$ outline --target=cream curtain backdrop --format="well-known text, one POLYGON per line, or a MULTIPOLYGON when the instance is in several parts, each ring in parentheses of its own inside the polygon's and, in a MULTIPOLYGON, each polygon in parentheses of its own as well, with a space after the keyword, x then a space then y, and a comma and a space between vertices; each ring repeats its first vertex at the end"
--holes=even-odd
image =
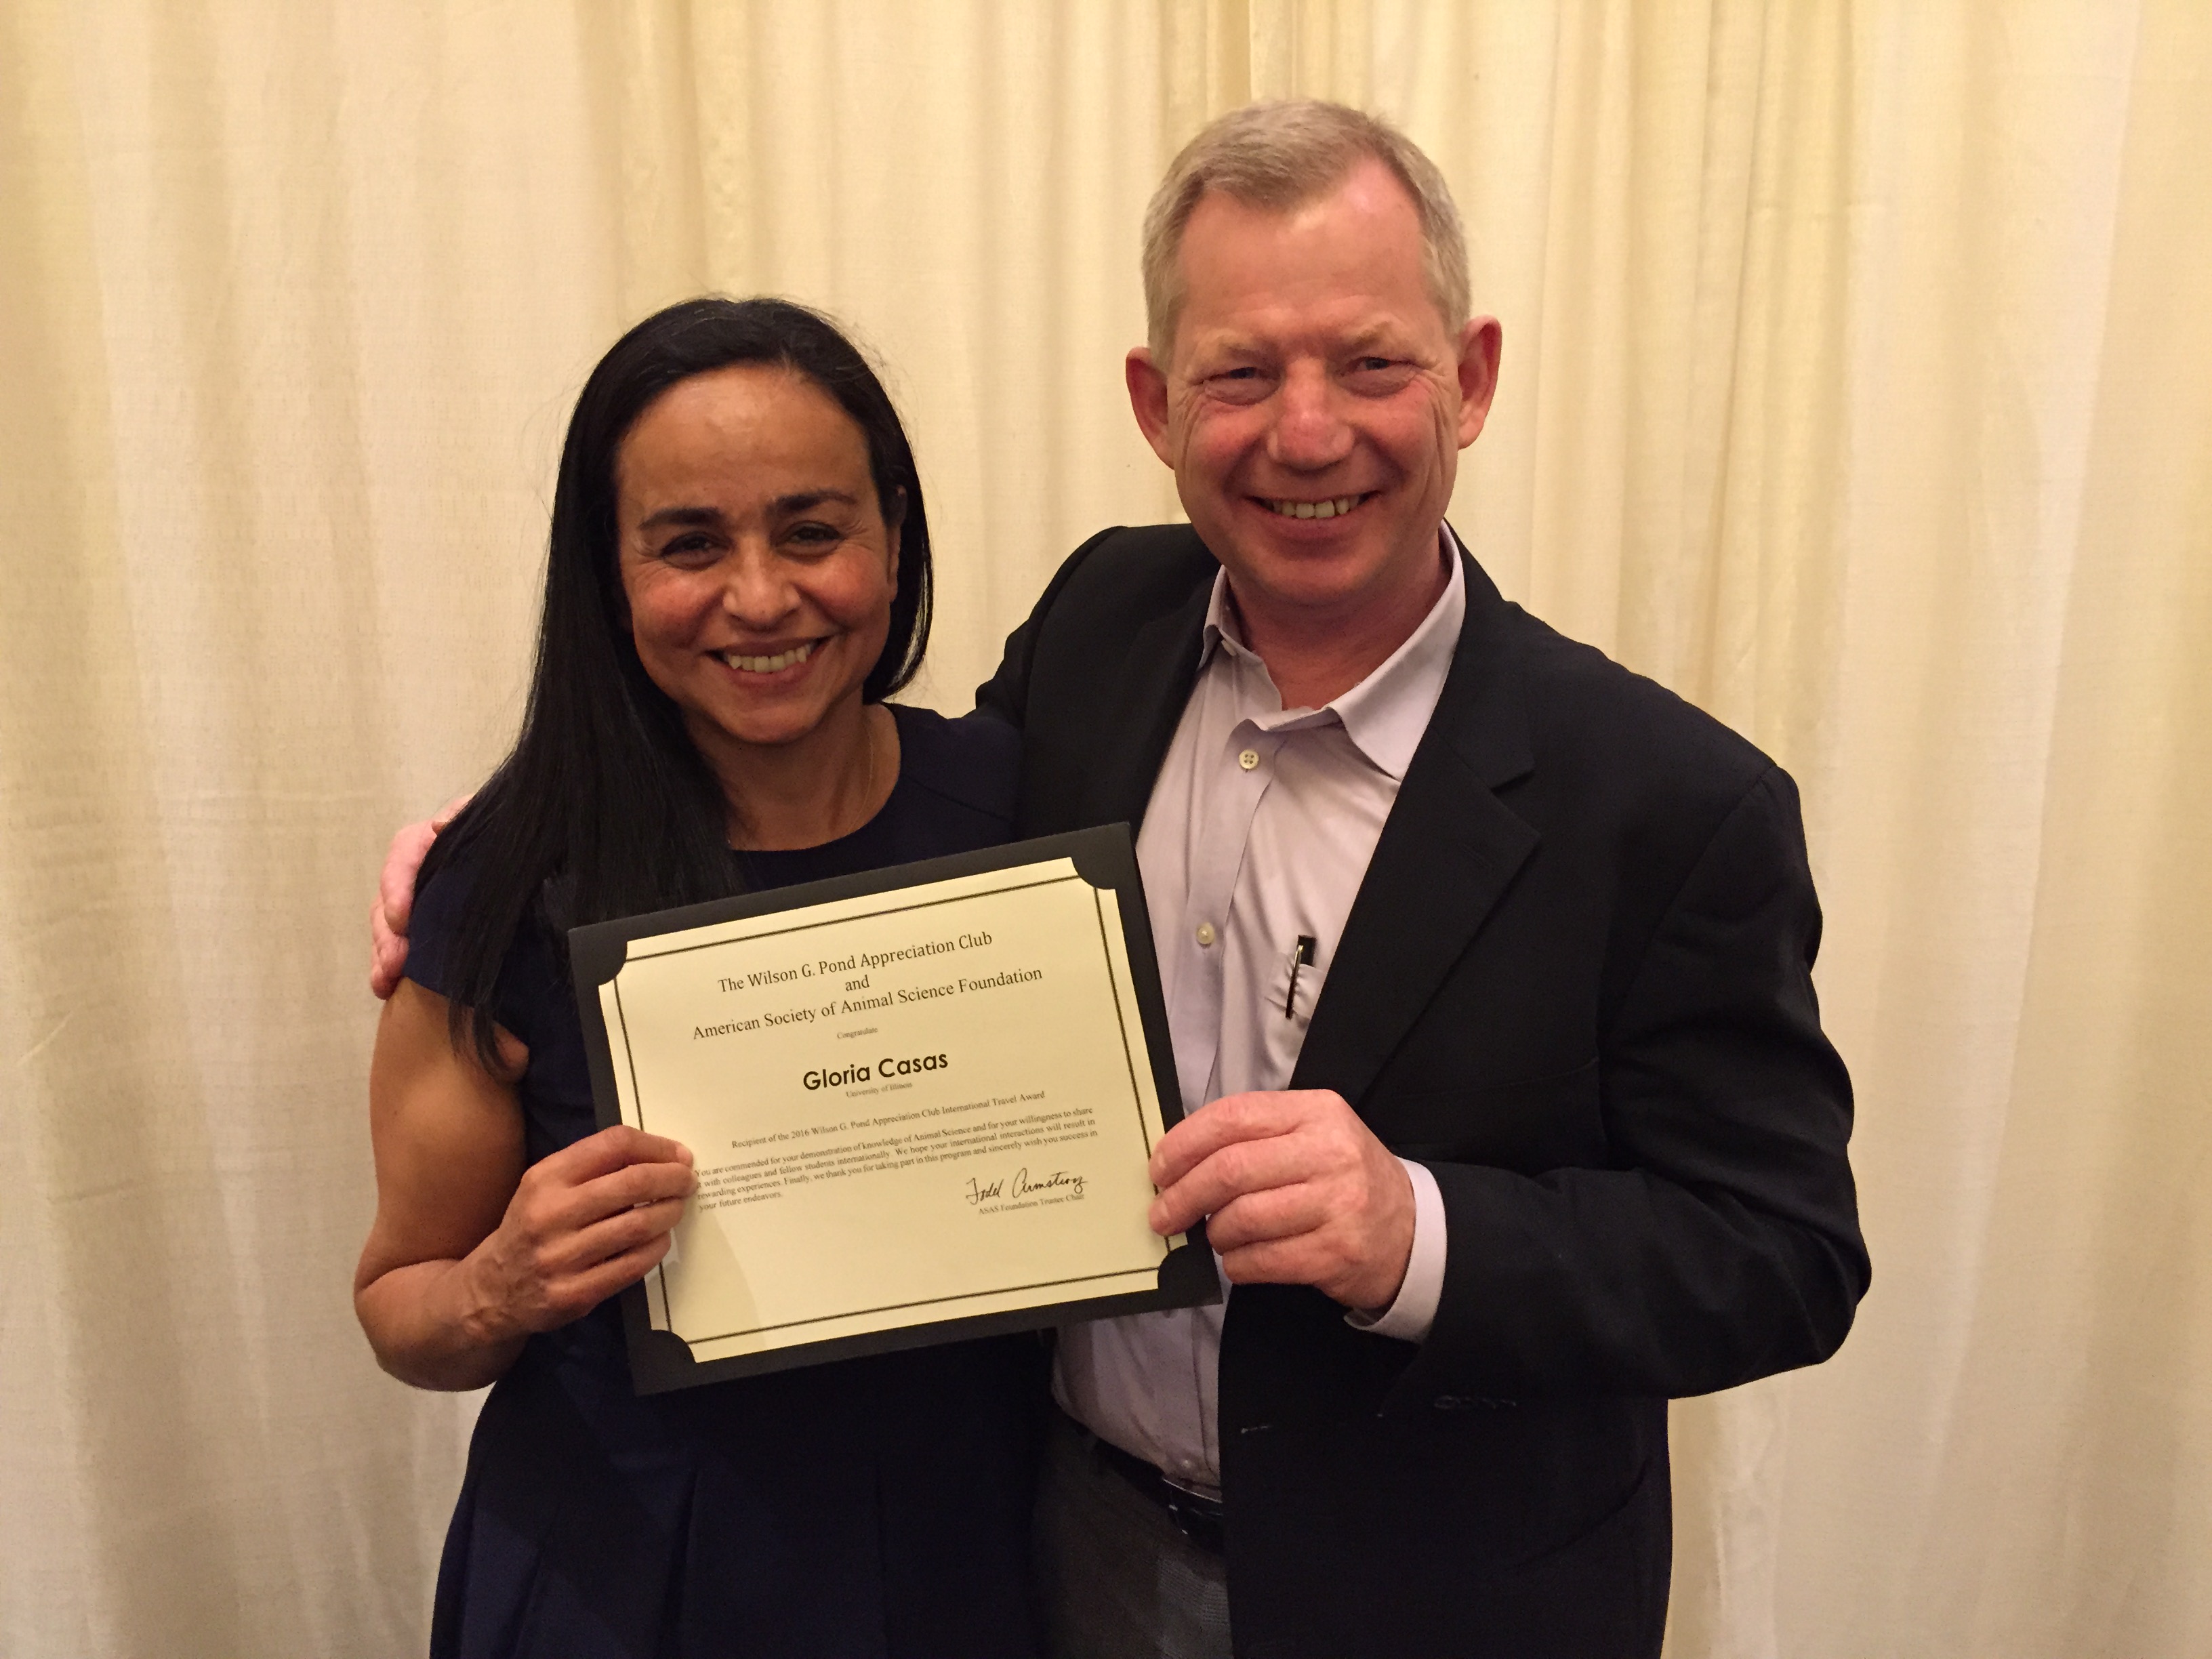
POLYGON ((1455 520, 1510 593, 1747 731, 1801 779, 1830 924, 1820 983, 1862 1100, 1856 1157, 1877 1279, 1854 1336, 1831 1365, 1677 1407, 1675 1656, 2063 1659, 2212 1655, 2212 883, 2203 866, 2212 816, 2212 10, 2197 0, 1492 0, 1478 4, 984 1, 331 5, 9 0, 0 23, 0 1650, 10 1655, 381 1655, 416 1651, 474 1402, 407 1391, 373 1366, 346 1293, 370 1210, 363 909, 386 834, 481 775, 510 735, 524 682, 551 468, 568 404, 596 354, 647 308, 703 289, 782 291, 831 307, 882 353, 918 444, 940 550, 941 618, 923 699, 957 708, 1058 559, 1091 529, 1173 515, 1173 490, 1125 414, 1118 360, 1141 335, 1135 228, 1165 159, 1206 117, 1255 94, 1320 92, 1393 114, 1443 163, 1472 228, 1478 301, 1505 323, 1504 391, 1462 474, 1455 520))

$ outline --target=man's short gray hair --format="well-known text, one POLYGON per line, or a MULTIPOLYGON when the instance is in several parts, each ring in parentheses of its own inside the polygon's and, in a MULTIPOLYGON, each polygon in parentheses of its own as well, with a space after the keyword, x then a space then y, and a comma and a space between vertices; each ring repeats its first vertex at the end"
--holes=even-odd
POLYGON ((1144 222, 1142 264, 1149 342, 1156 361, 1165 368, 1185 295, 1178 256, 1182 234, 1203 195, 1215 190, 1253 208, 1285 212, 1327 192, 1363 159, 1381 161, 1404 185, 1415 204, 1424 239, 1424 278, 1446 325, 1455 335, 1472 314, 1468 258, 1461 220, 1442 173, 1418 147, 1384 120, 1345 106, 1320 100, 1299 99, 1252 103, 1215 119, 1180 151, 1151 200, 1144 222))

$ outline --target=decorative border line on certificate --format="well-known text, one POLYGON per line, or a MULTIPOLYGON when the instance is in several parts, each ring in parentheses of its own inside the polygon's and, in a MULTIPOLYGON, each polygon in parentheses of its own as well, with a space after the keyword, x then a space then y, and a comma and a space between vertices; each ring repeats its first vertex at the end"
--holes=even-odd
MULTIPOLYGON (((1128 1032, 1128 1012, 1122 996, 1122 981, 1131 975, 1124 942, 1121 936, 1118 896, 1115 896, 1115 926, 1109 929, 1104 914, 1105 900, 1114 890, 1091 886, 1095 910, 1099 922, 1102 950, 1107 963, 1109 982, 1114 994, 1117 1022, 1121 1033, 1125 1062, 1128 1068, 1132 1099, 1139 1117, 1139 1132, 1148 1159, 1153 1149, 1142 1086, 1139 1082, 1128 1032)), ((1141 1024, 1138 1034, 1141 1043, 1141 1024)))
MULTIPOLYGON (((952 878, 978 884, 973 891, 842 914, 790 927, 744 931, 728 937, 651 949, 641 940, 629 940, 624 964, 761 940, 1075 882, 1091 890, 1129 1086, 1129 1099, 1138 1115, 1139 1137, 1148 1158, 1153 1149, 1145 1083, 1151 1079, 1150 1055, 1140 1020, 1133 1042, 1124 983, 1133 984, 1115 890, 1091 884, 1070 865, 1066 873, 985 886, 978 877, 952 878), (1114 926, 1109 926, 1104 909, 1109 898, 1114 901, 1114 926), (1140 1074, 1137 1063, 1139 1048, 1144 1048, 1146 1063, 1140 1074)), ((709 1334, 687 1335, 676 1330, 660 1267, 657 1266, 647 1275, 646 1285, 652 1324, 692 1346, 758 1336, 814 1325, 873 1318, 912 1309, 1139 1279, 1155 1283, 1159 1263, 1156 1261, 1130 1267, 1054 1280, 975 1289, 947 1296, 854 1310, 709 1334)), ((641 1089, 637 1079, 618 972, 599 987, 603 1000, 613 1000, 629 1084, 628 1102, 640 1131, 647 1131, 641 1089)), ((1182 1242, 1161 1240, 1163 1254, 1182 1242)), ((1047 868, 1043 863, 1016 868, 1047 868)))
POLYGON ((788 927, 750 931, 731 938, 666 947, 659 950, 634 948, 641 942, 634 941, 629 961, 643 961, 831 927, 842 927, 854 922, 948 904, 969 902, 979 897, 994 897, 1039 887, 1085 880, 1079 873, 1072 870, 1067 873, 908 903, 854 912, 788 927))
POLYGON ((1138 1276, 1151 1280, 1158 1273, 1157 1262, 1142 1267, 1061 1279, 975 1290, 956 1294, 848 1311, 727 1332, 679 1338, 688 1344, 696 1345, 736 1339, 848 1319, 857 1319, 943 1304, 1119 1280, 1138 1276))

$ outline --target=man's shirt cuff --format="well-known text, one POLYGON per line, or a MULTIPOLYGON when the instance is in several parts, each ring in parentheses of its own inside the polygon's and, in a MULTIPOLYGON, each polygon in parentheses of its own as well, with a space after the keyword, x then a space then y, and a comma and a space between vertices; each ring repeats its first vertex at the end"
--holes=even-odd
POLYGON ((1415 1207, 1414 1231, 1407 1267, 1397 1296, 1388 1309, 1375 1316, 1348 1310, 1344 1318, 1353 1328, 1407 1341, 1423 1341, 1431 1327, 1443 1288, 1446 1258, 1446 1216, 1440 1190, 1432 1173, 1425 1164, 1401 1158, 1412 1186, 1415 1207))

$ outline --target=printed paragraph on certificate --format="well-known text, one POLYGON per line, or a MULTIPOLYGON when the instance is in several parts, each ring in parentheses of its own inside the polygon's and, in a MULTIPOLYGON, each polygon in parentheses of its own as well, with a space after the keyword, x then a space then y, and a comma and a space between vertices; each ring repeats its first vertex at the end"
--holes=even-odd
POLYGON ((623 966, 599 989, 624 1120, 690 1147, 700 1181, 668 1260, 647 1282, 653 1324, 684 1340, 700 1362, 961 1318, 1152 1290, 1170 1245, 1148 1228, 1148 1158, 1163 1126, 1114 890, 1093 887, 1060 859, 630 941, 623 966))

